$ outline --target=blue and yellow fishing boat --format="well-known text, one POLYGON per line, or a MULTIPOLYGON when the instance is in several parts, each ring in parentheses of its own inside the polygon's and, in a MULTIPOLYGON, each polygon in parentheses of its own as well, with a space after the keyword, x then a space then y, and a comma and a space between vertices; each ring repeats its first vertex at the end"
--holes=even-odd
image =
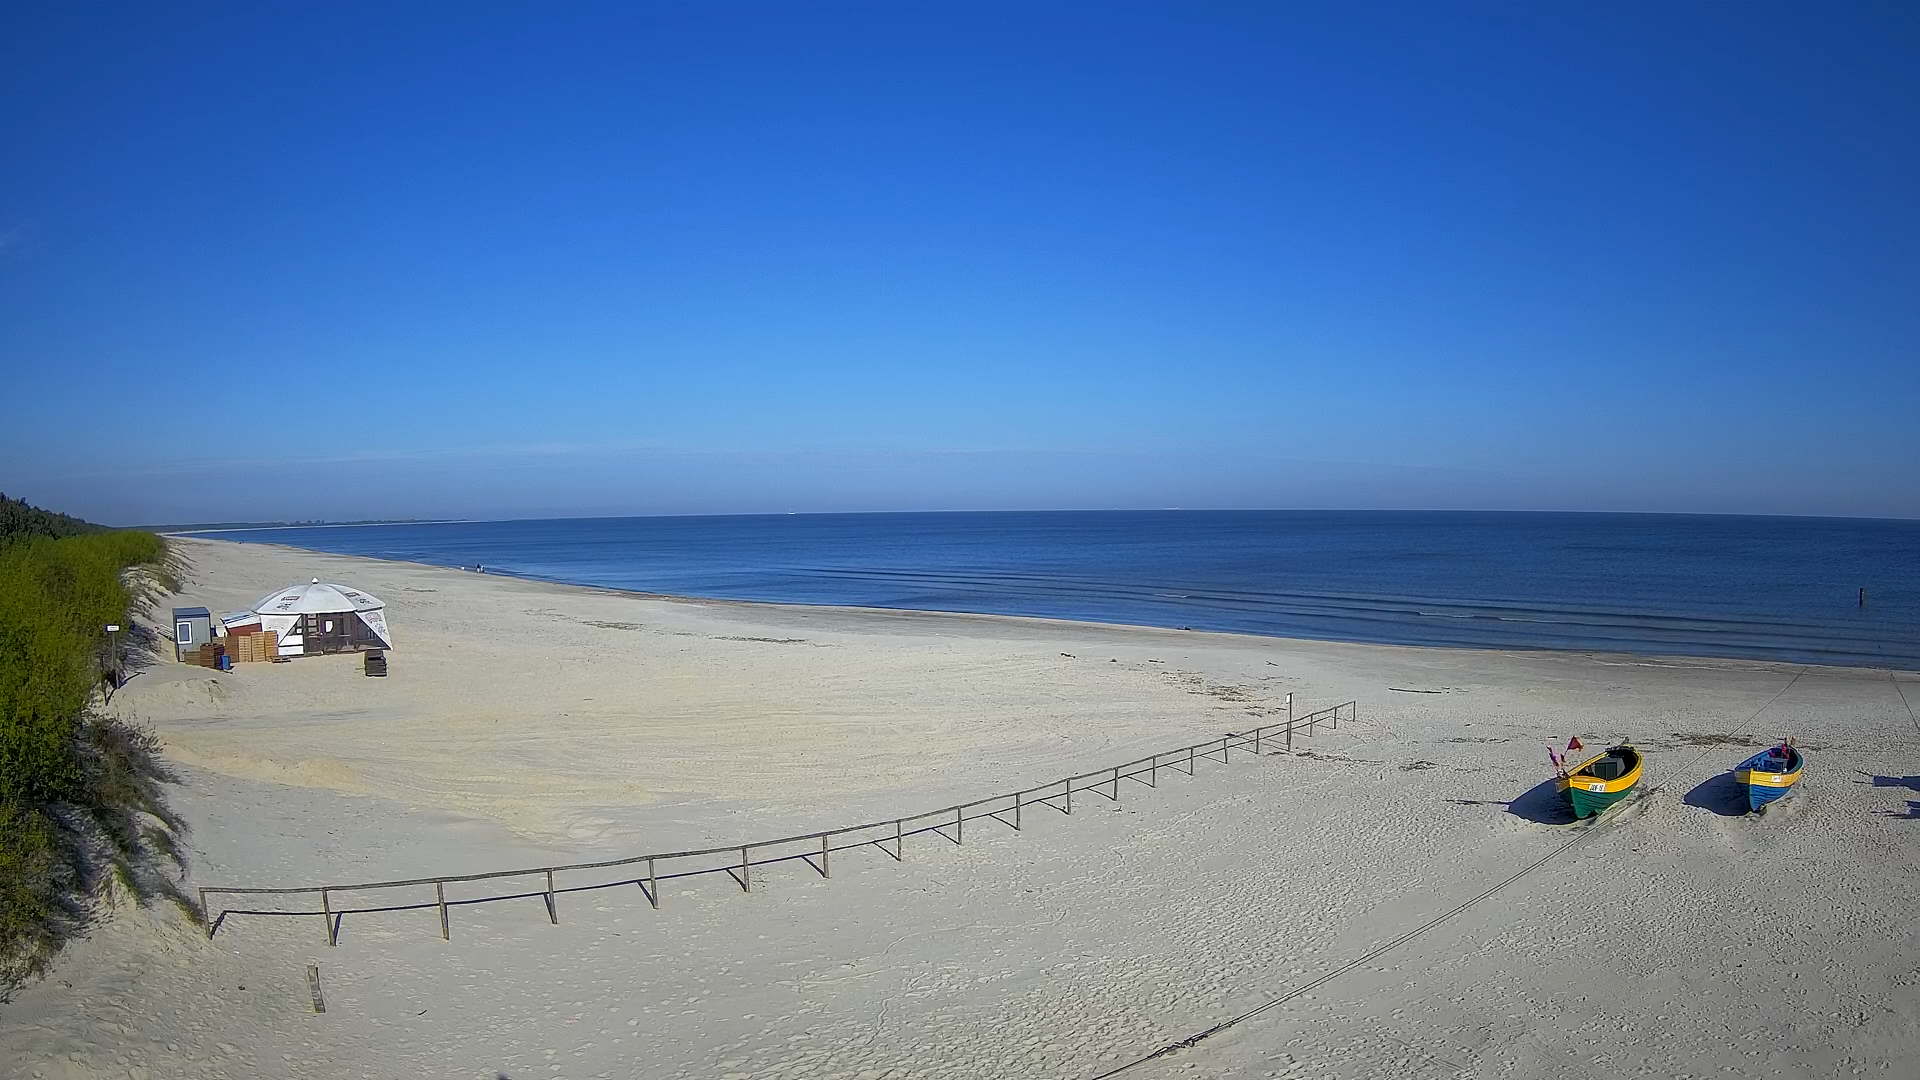
POLYGON ((1641 778, 1643 761, 1639 752, 1631 744, 1623 743, 1608 749, 1560 776, 1557 785, 1559 790, 1565 793, 1576 817, 1585 818, 1600 813, 1625 798, 1641 778))
POLYGON ((1788 740, 1747 759, 1733 770, 1735 781, 1746 788, 1750 809, 1757 812, 1770 803, 1787 794, 1800 778, 1804 763, 1801 752, 1788 740))

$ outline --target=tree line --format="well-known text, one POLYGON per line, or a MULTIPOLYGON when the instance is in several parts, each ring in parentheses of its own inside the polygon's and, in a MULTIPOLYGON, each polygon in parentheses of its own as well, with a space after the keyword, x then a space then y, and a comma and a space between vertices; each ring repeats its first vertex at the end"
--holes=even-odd
POLYGON ((0 547, 16 541, 37 537, 56 539, 105 531, 102 527, 69 515, 34 507, 23 499, 13 499, 0 492, 0 547))

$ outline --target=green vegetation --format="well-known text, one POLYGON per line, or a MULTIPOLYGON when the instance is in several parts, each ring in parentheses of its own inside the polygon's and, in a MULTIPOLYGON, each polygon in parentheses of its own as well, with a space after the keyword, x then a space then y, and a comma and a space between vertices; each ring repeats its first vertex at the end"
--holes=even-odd
POLYGON ((0 509, 0 680, 0 998, 22 978, 43 970, 60 945, 78 931, 118 886, 144 904, 165 898, 193 910, 172 879, 182 864, 178 842, 183 826, 166 805, 162 785, 171 781, 152 735, 99 712, 104 624, 124 624, 173 581, 164 541, 149 533, 104 530, 7 499, 0 509))
POLYGON ((37 536, 55 539, 101 532, 102 527, 68 515, 37 508, 22 500, 10 498, 0 492, 0 546, 13 541, 37 536))

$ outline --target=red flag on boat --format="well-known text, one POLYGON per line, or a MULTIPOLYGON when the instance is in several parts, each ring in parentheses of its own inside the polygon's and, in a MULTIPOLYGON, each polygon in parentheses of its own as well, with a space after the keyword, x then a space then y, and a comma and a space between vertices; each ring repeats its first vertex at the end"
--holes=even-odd
POLYGON ((1570 738, 1568 746, 1568 752, 1578 751, 1584 748, 1577 736, 1570 738))

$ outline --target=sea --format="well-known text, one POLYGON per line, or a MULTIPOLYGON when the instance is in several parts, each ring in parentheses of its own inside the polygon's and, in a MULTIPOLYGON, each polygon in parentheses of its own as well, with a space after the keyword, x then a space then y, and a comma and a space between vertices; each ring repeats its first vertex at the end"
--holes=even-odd
POLYGON ((1780 517, 1470 512, 1089 511, 642 517, 248 529, 200 533, 219 538, 472 569, 541 580, 690 597, 1018 615, 1367 643, 1703 656, 1920 670, 1920 522, 1780 517))

